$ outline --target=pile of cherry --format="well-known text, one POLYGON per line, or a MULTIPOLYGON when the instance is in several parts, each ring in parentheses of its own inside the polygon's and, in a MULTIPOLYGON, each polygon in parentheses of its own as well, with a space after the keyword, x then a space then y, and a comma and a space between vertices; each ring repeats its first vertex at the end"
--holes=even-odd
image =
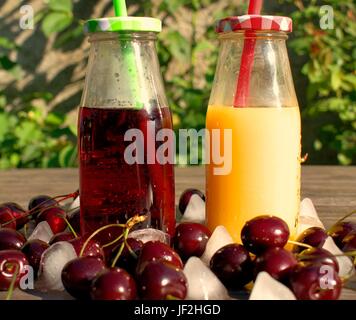
POLYGON ((116 224, 105 226, 88 235, 80 235, 80 219, 79 204, 78 193, 54 198, 47 196, 37 196, 31 199, 27 211, 14 203, 0 204, 0 290, 7 291, 10 298, 14 288, 21 286, 21 279, 29 273, 27 266, 33 270, 35 289, 43 291, 65 290, 76 299, 122 300, 147 299, 231 299, 239 291, 249 292, 249 299, 304 299, 313 300, 338 299, 343 285, 354 273, 354 258, 356 254, 356 223, 340 219, 328 232, 324 229, 309 199, 302 204, 299 229, 300 235, 296 241, 291 241, 287 224, 278 217, 263 215, 247 222, 241 232, 242 244, 234 243, 232 237, 222 225, 211 232, 203 223, 205 216, 204 195, 197 189, 188 189, 181 195, 179 206, 182 216, 173 238, 161 231, 153 229, 136 229, 136 225, 144 220, 145 216, 134 216, 124 225, 116 224), (61 201, 71 198, 77 198, 69 207, 61 206, 61 201))

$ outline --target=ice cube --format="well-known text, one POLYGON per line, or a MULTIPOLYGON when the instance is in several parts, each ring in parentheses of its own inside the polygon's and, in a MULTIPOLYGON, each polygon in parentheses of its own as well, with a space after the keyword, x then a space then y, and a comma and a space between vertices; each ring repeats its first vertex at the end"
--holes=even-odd
POLYGON ((231 236, 227 230, 224 226, 217 226, 208 241, 204 252, 202 256, 201 255, 201 259, 205 264, 209 265, 210 261, 210 260, 216 251, 217 251, 224 246, 228 244, 234 243, 234 242, 231 236))
POLYGON ((291 290, 283 284, 276 280, 267 273, 268 272, 262 272, 258 273, 256 280, 255 280, 253 288, 249 298, 249 300, 296 300, 295 296, 291 290))
POLYGON ((352 261, 348 256, 342 255, 343 253, 337 246, 332 238, 333 237, 328 237, 325 242, 323 246, 323 250, 324 249, 335 255, 339 265, 339 276, 342 278, 346 277, 347 278, 352 276, 355 272, 354 265, 352 261))
POLYGON ((48 243, 53 236, 54 235, 50 226, 49 225, 46 221, 43 221, 38 224, 37 225, 29 237, 28 240, 32 240, 37 239, 41 240, 47 243, 48 243))
POLYGON ((64 287, 62 282, 61 277, 62 270, 66 263, 76 258, 77 256, 76 252, 73 246, 69 242, 63 241, 55 243, 43 252, 41 259, 40 268, 38 274, 38 280, 35 284, 35 288, 42 291, 53 291, 51 290, 63 291, 64 287))
POLYGON ((134 238, 141 241, 145 243, 149 241, 159 241, 165 243, 169 245, 170 243, 170 238, 169 234, 166 233, 160 230, 159 230, 152 228, 144 228, 146 229, 141 229, 133 231, 129 233, 128 238, 134 238))
POLYGON ((205 202, 199 195, 195 194, 193 194, 190 199, 187 206, 182 218, 181 222, 185 222, 189 221, 190 222, 205 223, 206 216, 205 207, 205 202))
POLYGON ((186 299, 189 300, 224 300, 231 299, 226 288, 210 269, 197 257, 191 257, 186 263, 183 271, 187 279, 187 283, 188 289, 186 299))
POLYGON ((316 210, 311 199, 307 198, 306 198, 301 201, 300 206, 299 221, 297 229, 297 233, 298 237, 302 232, 311 227, 319 227, 325 229, 324 225, 323 224, 319 218, 316 210))
POLYGON ((69 219, 71 215, 71 214, 75 212, 77 210, 74 210, 80 207, 80 197, 79 195, 72 201, 74 202, 70 203, 66 210, 68 214, 69 219))

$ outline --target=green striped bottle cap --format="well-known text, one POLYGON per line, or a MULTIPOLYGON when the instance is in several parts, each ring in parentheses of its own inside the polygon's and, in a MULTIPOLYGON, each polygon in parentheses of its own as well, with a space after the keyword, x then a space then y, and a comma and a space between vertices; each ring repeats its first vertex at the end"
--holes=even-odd
POLYGON ((143 32, 161 32, 162 24, 160 20, 155 18, 146 17, 121 16, 123 17, 113 17, 105 18, 91 19, 85 22, 84 27, 84 33, 105 32, 118 32, 122 31, 143 32))

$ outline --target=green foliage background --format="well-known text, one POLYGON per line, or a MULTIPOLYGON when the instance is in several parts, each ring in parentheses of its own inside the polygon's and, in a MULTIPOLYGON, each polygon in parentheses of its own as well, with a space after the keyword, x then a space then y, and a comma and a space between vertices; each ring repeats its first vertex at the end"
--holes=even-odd
MULTIPOLYGON (((351 1, 304 1, 278 0, 265 3, 265 12, 288 15, 293 17, 295 29, 291 39, 288 43, 298 96, 302 108, 303 122, 303 150, 310 154, 309 163, 356 165, 356 4, 351 1), (321 30, 320 25, 320 5, 331 5, 334 11, 334 28, 330 30, 321 30)), ((177 21, 176 28, 172 23, 159 35, 158 51, 168 97, 176 128, 193 128, 200 129, 205 126, 205 114, 216 65, 218 49, 213 23, 201 26, 202 13, 215 20, 228 15, 237 15, 246 12, 246 1, 222 1, 202 0, 162 0, 151 3, 147 1, 128 1, 129 4, 138 4, 136 15, 158 16, 164 21, 177 21), (191 16, 189 37, 183 35, 179 28, 179 12, 182 8, 191 16), (176 69, 173 73, 171 67, 177 64, 184 67, 176 69)), ((55 97, 47 92, 36 92, 29 94, 18 94, 18 100, 15 108, 5 87, 0 89, 0 168, 27 167, 61 167, 76 166, 76 125, 67 123, 66 114, 49 110, 45 106, 55 97)), ((84 41, 82 30, 82 19, 90 18, 74 13, 72 0, 48 0, 44 9, 36 13, 35 22, 41 29, 44 36, 54 37, 53 48, 60 49, 69 45, 75 41, 84 41)), ((0 67, 10 73, 16 78, 21 78, 21 63, 10 58, 13 52, 22 49, 5 37, 0 37, 0 67)))

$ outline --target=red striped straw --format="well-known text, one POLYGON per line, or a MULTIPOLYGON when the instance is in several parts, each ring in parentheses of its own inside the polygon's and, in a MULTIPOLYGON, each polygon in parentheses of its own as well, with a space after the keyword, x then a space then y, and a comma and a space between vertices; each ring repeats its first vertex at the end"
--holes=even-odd
MULTIPOLYGON (((253 65, 256 40, 254 37, 254 31, 246 31, 245 35, 244 46, 241 58, 240 68, 237 83, 234 100, 234 107, 247 107, 247 98, 249 97, 250 83, 250 78, 252 70, 253 65), (250 39, 249 36, 252 36, 250 39)), ((263 0, 250 0, 248 10, 248 14, 255 14, 259 15, 261 11, 263 3, 263 0)))

